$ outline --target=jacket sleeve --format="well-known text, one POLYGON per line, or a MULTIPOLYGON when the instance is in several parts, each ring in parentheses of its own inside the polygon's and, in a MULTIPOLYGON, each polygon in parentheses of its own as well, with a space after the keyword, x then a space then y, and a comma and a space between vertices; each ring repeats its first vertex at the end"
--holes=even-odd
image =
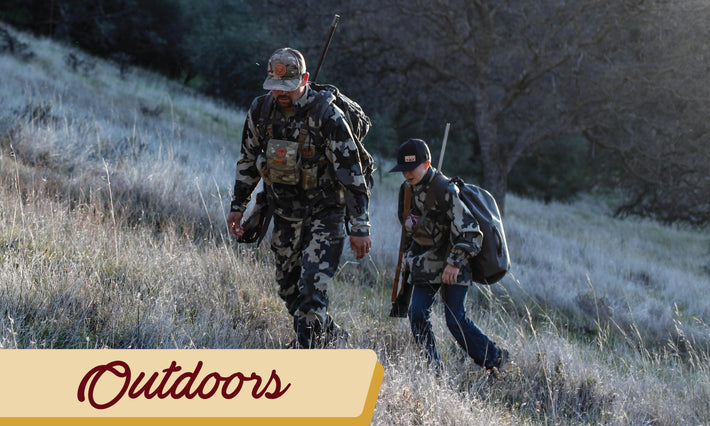
POLYGON ((460 199, 459 190, 455 183, 450 183, 447 187, 445 197, 450 206, 448 210, 448 217, 451 223, 450 230, 450 239, 452 247, 447 258, 447 263, 459 268, 465 265, 469 259, 480 253, 483 237, 477 221, 464 202, 460 199))
POLYGON ((357 147, 353 138, 351 131, 346 122, 340 109, 332 105, 332 110, 324 128, 325 136, 327 141, 326 156, 332 165, 336 178, 344 189, 345 201, 349 216, 351 235, 356 236, 368 236, 370 231, 369 206, 370 192, 364 176, 357 147))
MULTIPOLYGON (((240 157, 236 165, 236 177, 233 191, 233 195, 230 207, 232 211, 238 211, 243 212, 250 200, 252 192, 261 178, 256 165, 256 158, 261 154, 263 149, 259 141, 259 136, 257 127, 254 122, 253 115, 258 114, 259 102, 264 97, 255 99, 247 113, 243 128, 240 157)), ((264 96, 272 96, 268 94, 264 96)))

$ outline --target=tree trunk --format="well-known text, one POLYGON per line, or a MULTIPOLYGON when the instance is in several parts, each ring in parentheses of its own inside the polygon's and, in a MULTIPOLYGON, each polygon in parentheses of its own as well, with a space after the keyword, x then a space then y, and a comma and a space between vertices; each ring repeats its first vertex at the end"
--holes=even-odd
POLYGON ((483 176, 482 187, 491 193, 495 199, 502 215, 504 214, 505 206, 505 197, 507 190, 507 174, 501 165, 501 161, 495 153, 497 149, 495 141, 486 141, 485 143, 488 147, 484 148, 483 138, 481 138, 481 149, 483 165, 483 176))
POLYGON ((478 91, 476 102, 476 116, 475 118, 481 152, 483 179, 481 186, 492 194, 496 201, 502 214, 504 213, 505 203, 505 196, 507 189, 507 172, 504 158, 502 158, 498 143, 497 127, 493 113, 490 110, 488 98, 487 94, 483 88, 478 91))

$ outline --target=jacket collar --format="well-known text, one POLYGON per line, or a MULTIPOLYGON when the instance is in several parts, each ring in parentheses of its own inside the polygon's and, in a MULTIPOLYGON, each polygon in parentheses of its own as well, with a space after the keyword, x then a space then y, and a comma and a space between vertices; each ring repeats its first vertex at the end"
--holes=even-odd
POLYGON ((304 93, 294 104, 294 111, 297 112, 308 105, 312 102, 313 94, 314 93, 310 88, 309 86, 306 86, 306 89, 304 93))

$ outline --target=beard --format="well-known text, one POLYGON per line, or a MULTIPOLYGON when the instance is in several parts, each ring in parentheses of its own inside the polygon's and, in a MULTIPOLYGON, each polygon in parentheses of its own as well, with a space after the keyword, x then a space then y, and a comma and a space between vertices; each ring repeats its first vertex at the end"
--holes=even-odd
POLYGON ((291 98, 287 95, 281 95, 276 98, 278 105, 282 108, 288 108, 293 107, 293 102, 291 98))

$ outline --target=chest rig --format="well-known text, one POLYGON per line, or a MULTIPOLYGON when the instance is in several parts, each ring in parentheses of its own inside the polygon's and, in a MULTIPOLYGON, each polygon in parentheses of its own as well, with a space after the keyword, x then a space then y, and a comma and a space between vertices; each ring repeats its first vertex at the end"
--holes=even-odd
MULTIPOLYGON (((318 186, 319 169, 327 162, 322 147, 316 145, 323 139, 317 137, 319 128, 310 126, 312 105, 308 105, 293 115, 286 114, 283 119, 275 118, 276 110, 271 94, 266 94, 260 109, 258 124, 263 155, 257 157, 257 167, 266 184, 270 185, 275 184, 298 186, 304 190, 311 190, 318 186)), ((321 119, 316 117, 317 124, 321 124, 321 119)))
POLYGON ((436 176, 436 174, 429 182, 424 184, 424 188, 413 195, 412 200, 413 205, 410 215, 404 223, 405 227, 412 238, 420 247, 431 247, 441 240, 444 233, 448 231, 449 227, 446 217, 446 212, 448 208, 444 201, 444 196, 439 202, 436 192, 430 188, 436 176), (423 203, 421 201, 422 193, 425 193, 423 203), (422 205, 422 209, 418 207, 417 204, 422 205), (418 202, 414 204, 414 197, 418 202))

